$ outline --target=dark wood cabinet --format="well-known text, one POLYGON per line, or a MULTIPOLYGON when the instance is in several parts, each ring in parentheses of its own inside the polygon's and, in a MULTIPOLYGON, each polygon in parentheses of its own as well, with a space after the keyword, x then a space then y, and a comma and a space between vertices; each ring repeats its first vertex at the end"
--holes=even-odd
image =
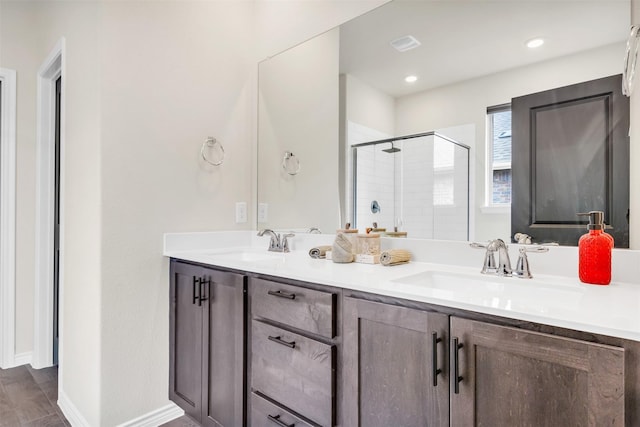
POLYGON ((344 426, 382 427, 391 425, 412 426, 603 426, 625 426, 625 348, 605 345, 415 309, 400 306, 344 297, 343 386, 344 426))
POLYGON ((451 338, 458 344, 458 348, 452 347, 451 365, 458 375, 452 374, 451 413, 451 426, 625 426, 625 349, 470 320, 451 317, 451 338))
POLYGON ((640 343, 631 341, 412 301, 293 281, 281 282, 265 277, 252 277, 172 259, 171 264, 170 365, 170 398, 203 426, 338 426, 342 427, 435 426, 637 426, 640 414, 640 343))
POLYGON ((205 426, 237 427, 245 424, 244 398, 245 394, 245 320, 246 280, 245 276, 172 260, 171 264, 170 305, 170 399, 184 409, 187 414, 205 426))
POLYGON ((448 315, 344 297, 344 308, 343 372, 344 378, 344 426, 382 427, 395 426, 449 426, 449 416, 448 321, 448 315))
POLYGON ((251 409, 251 426, 270 425, 300 425, 285 420, 301 420, 302 424, 329 427, 336 425, 337 356, 338 346, 335 339, 337 319, 336 311, 338 294, 329 290, 321 290, 303 286, 297 286, 264 279, 252 278, 250 283, 251 321, 251 403, 259 406, 251 409), (271 402, 266 414, 266 402, 271 402), (280 413, 281 418, 274 419, 280 413))

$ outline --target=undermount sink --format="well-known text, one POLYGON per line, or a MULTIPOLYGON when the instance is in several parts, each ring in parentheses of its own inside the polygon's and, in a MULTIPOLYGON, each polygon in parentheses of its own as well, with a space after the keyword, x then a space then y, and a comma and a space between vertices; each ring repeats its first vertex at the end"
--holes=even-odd
POLYGON ((525 309, 543 313, 556 305, 566 307, 579 303, 584 291, 578 284, 560 278, 556 280, 538 279, 522 279, 515 277, 503 277, 495 275, 484 275, 480 273, 455 272, 451 271, 430 270, 392 280, 396 285, 398 291, 421 291, 435 298, 466 301, 486 306, 507 309, 525 309))
POLYGON ((266 261, 279 262, 284 262, 287 253, 282 253, 270 252, 265 249, 261 250, 249 248, 241 249, 222 252, 214 252, 207 254, 217 259, 226 260, 235 260, 245 262, 262 262, 266 261))

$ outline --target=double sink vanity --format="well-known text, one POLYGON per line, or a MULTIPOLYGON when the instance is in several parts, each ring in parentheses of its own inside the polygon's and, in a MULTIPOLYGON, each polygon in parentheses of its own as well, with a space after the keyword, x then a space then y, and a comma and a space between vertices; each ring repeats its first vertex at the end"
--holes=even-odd
MULTIPOLYGON (((338 264, 308 257, 309 248, 334 241, 331 235, 299 234, 291 239, 291 253, 267 252, 268 240, 248 232, 165 234, 164 255, 171 258, 170 398, 204 426, 410 426, 535 425, 640 426, 640 286, 634 283, 633 251, 614 251, 614 280, 610 286, 584 285, 575 276, 576 248, 551 247, 548 253, 530 256, 533 280, 480 274, 483 254, 466 243, 383 238, 383 249, 402 247, 411 250, 414 259, 407 264, 390 267, 362 264, 338 264)), ((510 245, 509 252, 517 255, 518 245, 510 245)))

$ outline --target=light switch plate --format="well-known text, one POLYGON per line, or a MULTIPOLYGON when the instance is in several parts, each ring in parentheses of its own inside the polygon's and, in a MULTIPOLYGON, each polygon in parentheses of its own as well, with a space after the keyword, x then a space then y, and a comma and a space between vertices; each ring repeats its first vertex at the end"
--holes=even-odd
POLYGON ((245 202, 237 202, 235 208, 235 222, 238 223, 246 223, 247 221, 247 203, 245 202))
POLYGON ((259 203, 258 206, 258 222, 260 223, 264 223, 268 221, 268 204, 266 203, 259 203))

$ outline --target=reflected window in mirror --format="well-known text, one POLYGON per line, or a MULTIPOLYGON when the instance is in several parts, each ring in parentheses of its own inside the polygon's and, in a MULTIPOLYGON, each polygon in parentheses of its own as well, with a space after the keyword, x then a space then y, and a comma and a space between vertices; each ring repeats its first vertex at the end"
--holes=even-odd
POLYGON ((512 182, 511 157, 511 104, 501 104, 503 105, 487 107, 487 146, 486 193, 486 207, 509 208, 511 204, 512 182))

